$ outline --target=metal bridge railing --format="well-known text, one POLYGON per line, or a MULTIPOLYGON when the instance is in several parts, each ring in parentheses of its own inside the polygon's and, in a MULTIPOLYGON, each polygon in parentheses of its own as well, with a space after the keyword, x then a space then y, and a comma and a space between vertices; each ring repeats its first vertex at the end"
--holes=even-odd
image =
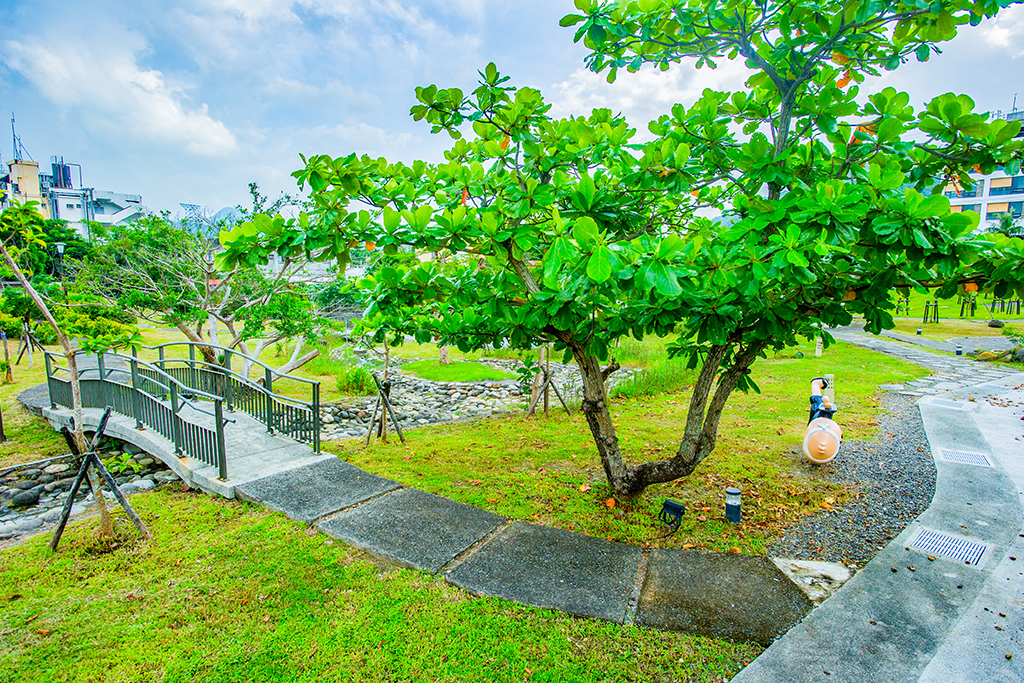
MULTIPOLYGON (((130 356, 116 353, 100 354, 97 359, 97 367, 79 370, 83 407, 100 408, 110 405, 114 411, 135 419, 137 428, 150 427, 172 441, 177 451, 219 468, 221 479, 227 479, 226 448, 224 438, 224 407, 230 412, 241 410, 266 425, 269 433, 277 432, 311 445, 316 454, 320 452, 320 417, 319 382, 280 373, 254 358, 225 347, 194 342, 173 342, 145 348, 158 351, 159 360, 149 362, 139 359, 135 347, 130 356), (306 401, 273 393, 274 380, 292 380, 308 387, 311 397, 306 401), (231 369, 232 356, 264 368, 262 384, 252 381, 231 369), (211 430, 183 419, 180 413, 185 407, 214 417, 215 430, 211 430), (196 357, 196 347, 207 347, 220 355, 221 366, 196 357), (166 350, 176 346, 188 347, 188 358, 168 358, 166 350), (129 370, 106 367, 108 357, 123 360, 129 370), (212 404, 212 411, 202 408, 203 403, 212 404)), ((72 407, 70 380, 58 377, 57 372, 67 372, 67 368, 55 364, 53 359, 63 356, 46 352, 45 361, 51 404, 72 407)))
POLYGON ((152 364, 187 385, 222 397, 229 411, 241 410, 266 425, 269 433, 278 432, 311 446, 316 453, 320 453, 320 384, 316 381, 279 372, 259 360, 230 348, 199 342, 170 342, 162 345, 141 348, 158 351, 159 359, 152 364), (308 400, 274 393, 274 383, 281 380, 291 380, 308 391, 308 400), (232 369, 233 359, 263 368, 262 383, 253 381, 232 369), (197 356, 197 349, 210 348, 218 357, 217 365, 197 356), (168 357, 167 350, 176 347, 188 347, 188 358, 168 357))
MULTIPOLYGON (((223 400, 221 396, 186 386, 169 374, 143 360, 112 354, 105 354, 127 360, 131 372, 106 366, 105 355, 98 355, 96 368, 83 368, 79 372, 82 405, 86 408, 104 408, 109 405, 115 412, 135 418, 138 430, 148 426, 173 442, 176 454, 190 456, 204 463, 218 468, 218 477, 226 481, 228 476, 223 409, 223 400), (185 408, 212 415, 214 424, 213 430, 183 419, 181 413, 185 408), (213 411, 209 412, 192 403, 204 400, 213 403, 213 411)), ((68 373, 68 368, 53 362, 59 355, 45 352, 47 383, 52 407, 59 405, 69 408, 73 407, 70 374, 66 379, 58 376, 59 372, 68 373)))

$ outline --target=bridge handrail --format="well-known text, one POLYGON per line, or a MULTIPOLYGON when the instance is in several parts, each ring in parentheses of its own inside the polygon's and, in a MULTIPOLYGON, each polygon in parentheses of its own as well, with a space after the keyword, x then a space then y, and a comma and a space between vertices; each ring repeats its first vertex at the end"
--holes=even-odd
MULTIPOLYGON (((173 362, 186 363, 205 366, 209 370, 235 378, 249 387, 278 400, 287 401, 309 407, 313 407, 313 402, 277 394, 256 382, 223 366, 203 360, 197 359, 166 358, 155 363, 169 363, 173 362)), ((150 364, 134 356, 128 356, 121 354, 111 354, 127 360, 135 359, 142 363, 150 364)), ((288 375, 280 375, 280 378, 293 378, 288 375)), ((304 380, 315 385, 320 383, 304 380)), ((145 349, 154 347, 141 347, 145 349)))
MULTIPOLYGON (((115 353, 109 353, 105 355, 118 357, 130 361, 134 361, 158 373, 176 386, 192 394, 201 396, 212 401, 223 400, 223 397, 198 389, 193 388, 181 382, 160 368, 144 360, 115 353)), ((50 361, 47 375, 54 376, 53 371, 62 370, 70 373, 70 369, 53 362, 52 358, 63 358, 65 354, 45 351, 46 356, 50 361)), ((101 368, 97 367, 79 368, 79 377, 91 371, 96 371, 100 376, 100 380, 107 381, 111 372, 124 371, 108 368, 103 368, 106 372, 106 376, 100 372, 101 368)), ((166 390, 170 392, 170 385, 166 385, 152 378, 146 378, 166 390)))
MULTIPOLYGON (((79 380, 95 371, 102 390, 102 404, 109 406, 106 386, 111 385, 131 389, 131 405, 126 409, 122 406, 117 409, 119 413, 135 419, 137 429, 142 429, 145 422, 163 436, 172 440, 177 454, 188 453, 206 463, 217 467, 220 480, 227 481, 228 475, 223 409, 224 397, 188 386, 157 366, 134 357, 100 353, 97 358, 97 367, 82 368, 79 372, 79 380), (177 399, 179 395, 210 399, 214 405, 213 443, 208 442, 198 429, 210 434, 211 430, 182 420, 179 413, 181 408, 189 405, 189 401, 181 402, 177 399), (140 387, 140 379, 150 382, 170 394, 170 424, 150 421, 145 409, 138 399, 141 394, 155 400, 154 395, 140 387), (104 358, 111 356, 129 360, 131 369, 131 382, 127 385, 110 378, 114 372, 125 373, 121 368, 105 368, 104 358), (140 375, 139 364, 155 376, 140 375), (159 381, 157 377, 164 379, 166 383, 159 381)), ((44 350, 44 356, 48 390, 52 407, 57 405, 53 382, 70 384, 70 377, 65 381, 55 375, 59 371, 70 372, 70 368, 54 362, 54 358, 59 358, 63 355, 44 350)), ((86 397, 83 391, 82 404, 87 405, 86 397)), ((62 404, 71 407, 66 398, 62 404)), ((116 397, 112 404, 119 405, 116 397)), ((87 377, 88 382, 98 381, 87 377)))
POLYGON ((221 346, 216 344, 205 342, 183 341, 173 341, 153 346, 139 345, 139 348, 151 350, 159 350, 163 348, 175 346, 205 347, 222 351, 241 357, 274 373, 278 378, 294 380, 301 383, 312 385, 319 385, 318 381, 280 372, 269 365, 255 358, 236 349, 221 346))

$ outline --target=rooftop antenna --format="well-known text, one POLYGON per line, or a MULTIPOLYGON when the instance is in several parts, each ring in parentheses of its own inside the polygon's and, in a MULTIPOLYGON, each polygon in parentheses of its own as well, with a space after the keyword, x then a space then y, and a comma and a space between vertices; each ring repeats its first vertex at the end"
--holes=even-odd
POLYGON ((1012 111, 1016 112, 1017 111, 1016 104, 1017 97, 1017 93, 1015 93, 1014 96, 1012 108, 1012 111))
POLYGON ((12 111, 11 125, 12 131, 13 153, 13 160, 18 161, 23 159, 23 155, 28 157, 29 161, 34 161, 31 156, 24 147, 19 136, 16 134, 15 127, 15 115, 12 111))

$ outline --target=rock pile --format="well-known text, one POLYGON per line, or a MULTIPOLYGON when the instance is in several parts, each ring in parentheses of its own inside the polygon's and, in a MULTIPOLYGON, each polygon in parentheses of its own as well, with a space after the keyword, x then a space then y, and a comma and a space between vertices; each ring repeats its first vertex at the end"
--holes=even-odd
MULTIPOLYGON (((9 539, 41 528, 46 524, 58 521, 77 472, 72 460, 65 459, 40 467, 26 467, 7 473, 0 481, 0 540, 9 539)), ((123 494, 128 494, 150 489, 179 478, 162 463, 131 444, 116 442, 99 455, 105 461, 111 458, 126 464, 118 473, 111 471, 123 494)), ((93 498, 87 483, 82 485, 72 509, 73 516, 85 512, 93 498)), ((112 494, 105 490, 103 495, 112 499, 112 494)))
MULTIPOLYGON (((397 370, 391 373, 391 401, 403 430, 429 424, 490 415, 526 409, 530 394, 524 395, 515 379, 474 382, 448 382, 425 380, 397 370)), ((340 439, 366 435, 376 398, 369 396, 321 406, 322 436, 328 439, 340 439)), ((554 382, 571 409, 578 409, 581 395, 581 379, 575 366, 552 362, 550 366, 554 382)), ((481 363, 510 372, 520 363, 516 360, 483 359, 481 363)), ((632 376, 637 370, 623 368, 610 377, 610 387, 618 384, 632 376)), ((557 399, 552 392, 551 400, 557 406, 557 399)))

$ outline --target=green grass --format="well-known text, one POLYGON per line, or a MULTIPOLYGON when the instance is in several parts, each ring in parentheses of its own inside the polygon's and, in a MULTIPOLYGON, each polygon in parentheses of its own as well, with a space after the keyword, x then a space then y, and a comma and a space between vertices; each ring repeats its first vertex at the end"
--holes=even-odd
POLYGON ((923 337, 933 340, 942 341, 957 337, 994 337, 1001 336, 1002 329, 988 327, 987 321, 962 320, 958 319, 942 320, 938 323, 923 323, 919 320, 896 319, 895 331, 909 335, 916 335, 917 328, 921 328, 923 337))
MULTIPOLYGON (((373 442, 368 448, 354 440, 324 445, 355 465, 411 486, 513 518, 634 544, 649 543, 665 531, 655 519, 665 496, 684 502, 690 511, 677 534, 654 544, 667 547, 693 546, 717 550, 737 549, 757 555, 789 525, 830 505, 840 505, 853 493, 816 477, 814 469, 804 464, 798 448, 805 427, 810 378, 827 373, 836 374, 838 417, 847 439, 866 439, 875 436, 878 384, 910 380, 928 374, 923 368, 841 342, 829 348, 821 359, 813 357, 813 344, 801 348, 805 356, 797 359, 794 350, 757 363, 753 375, 763 394, 733 394, 722 419, 717 448, 691 477, 652 487, 633 503, 613 501, 593 441, 582 415, 552 410, 549 418, 510 417, 465 424, 447 424, 409 431, 406 444, 373 442), (745 522, 733 526, 724 519, 724 487, 739 486, 745 494, 745 522)), ((681 439, 689 390, 637 399, 613 399, 611 410, 627 462, 669 458, 681 439)))
MULTIPOLYGON (((991 295, 982 294, 977 297, 978 305, 973 319, 985 322, 993 317, 1004 320, 1024 319, 1024 314, 1011 313, 996 311, 990 313, 988 305, 992 303, 991 295)), ((909 299, 910 303, 910 313, 901 311, 900 315, 910 320, 916 320, 920 323, 923 318, 925 302, 933 301, 931 294, 925 295, 911 290, 909 299)), ((960 320, 960 303, 958 297, 955 296, 949 299, 938 299, 940 321, 960 320)))
MULTIPOLYGON (((471 595, 427 574, 380 565, 359 552, 310 532, 303 525, 239 502, 165 490, 132 496, 133 504, 156 536, 151 542, 133 541, 104 553, 93 542, 95 521, 89 520, 70 526, 56 555, 47 549, 44 535, 0 552, 0 683, 151 681, 195 683, 230 681, 708 681, 727 680, 762 650, 757 646, 628 627, 471 595)), ((132 528, 122 517, 118 529, 132 528)))
POLYGON ((516 375, 480 363, 463 361, 452 361, 447 365, 442 365, 435 360, 420 360, 401 365, 402 372, 407 372, 423 379, 448 382, 471 382, 491 380, 516 379, 516 375))

